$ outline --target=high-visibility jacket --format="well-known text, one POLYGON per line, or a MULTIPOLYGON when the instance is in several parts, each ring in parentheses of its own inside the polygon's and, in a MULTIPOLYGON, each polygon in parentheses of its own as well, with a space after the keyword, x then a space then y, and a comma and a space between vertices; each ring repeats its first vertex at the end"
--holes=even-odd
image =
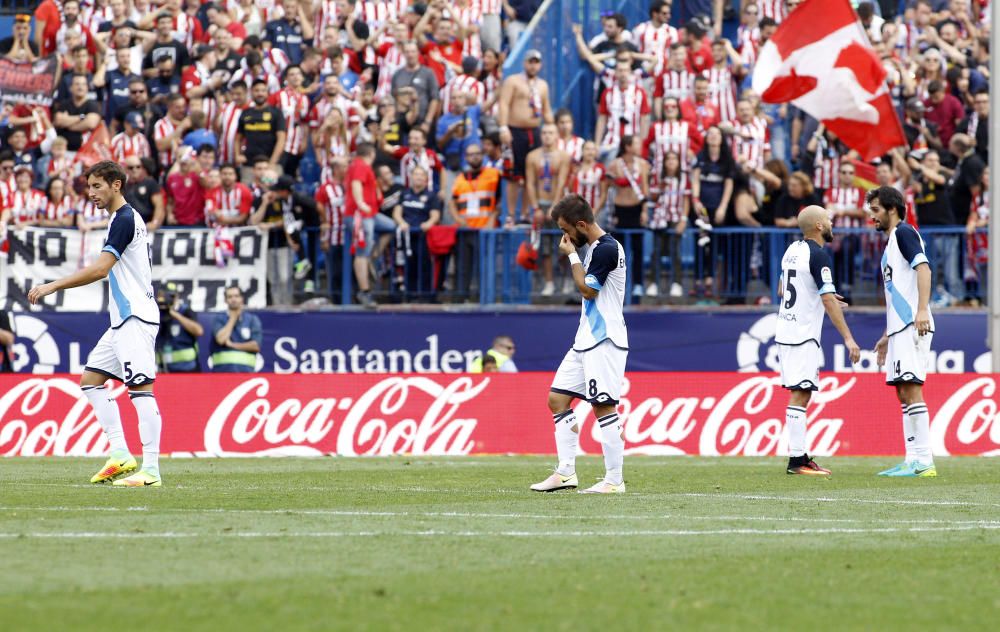
POLYGON ((494 227, 493 216, 497 209, 500 186, 500 171, 487 167, 481 169, 476 177, 472 177, 471 173, 463 173, 456 178, 452 193, 455 202, 458 215, 464 218, 469 228, 490 228, 494 227))

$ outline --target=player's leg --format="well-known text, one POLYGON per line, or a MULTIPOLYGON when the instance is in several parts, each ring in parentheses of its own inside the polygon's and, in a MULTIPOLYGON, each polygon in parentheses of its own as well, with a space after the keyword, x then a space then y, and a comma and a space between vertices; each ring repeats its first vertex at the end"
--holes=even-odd
POLYGON ((101 483, 109 481, 133 471, 137 468, 137 463, 130 453, 125 440, 119 409, 116 402, 109 394, 106 383, 109 378, 121 380, 121 368, 111 343, 113 331, 109 329, 101 338, 88 357, 80 383, 83 392, 93 408, 95 416, 110 444, 110 454, 108 460, 91 479, 91 483, 101 483))
POLYGON ((790 390, 789 403, 786 409, 786 422, 789 434, 789 459, 785 473, 797 475, 830 476, 830 471, 821 467, 809 456, 806 433, 806 412, 813 391, 818 390, 819 370, 822 360, 822 350, 815 344, 808 342, 801 345, 778 345, 780 371, 783 386, 790 390))
POLYGON ((879 474, 892 477, 935 477, 937 473, 934 465, 930 442, 929 412, 923 397, 922 386, 926 378, 926 371, 930 353, 930 347, 933 333, 917 336, 915 328, 911 327, 890 337, 886 360, 889 373, 887 381, 895 386, 898 398, 904 408, 904 444, 906 448, 906 459, 903 463, 879 474))
POLYGON ((606 470, 603 480, 580 493, 624 493, 623 466, 625 444, 623 434, 623 425, 617 412, 628 351, 615 347, 609 340, 604 343, 583 354, 583 360, 586 394, 592 406, 600 432, 606 470))
POLYGON ((574 398, 585 399, 583 393, 584 379, 580 353, 570 350, 564 358, 557 371, 548 396, 548 405, 554 421, 554 432, 559 464, 554 473, 544 480, 531 486, 533 491, 554 491, 559 489, 574 488, 578 487, 578 479, 575 472, 575 459, 579 449, 579 425, 570 406, 574 398))
POLYGON ((135 319, 129 319, 114 333, 114 347, 123 368, 124 381, 129 390, 129 396, 137 413, 140 437, 143 453, 142 467, 139 472, 127 478, 115 481, 114 485, 129 487, 160 486, 161 481, 158 463, 161 429, 161 417, 153 391, 153 385, 156 375, 154 344, 158 327, 135 319))

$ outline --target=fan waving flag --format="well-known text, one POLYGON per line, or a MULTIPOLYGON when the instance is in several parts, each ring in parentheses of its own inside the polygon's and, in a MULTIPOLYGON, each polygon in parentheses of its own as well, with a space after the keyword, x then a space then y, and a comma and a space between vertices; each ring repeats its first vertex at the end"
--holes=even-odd
POLYGON ((820 121, 849 147, 859 153, 866 160, 871 160, 907 143, 885 82, 886 72, 869 43, 848 0, 807 0, 786 17, 770 40, 761 48, 752 79, 753 88, 766 103, 790 102, 820 121))

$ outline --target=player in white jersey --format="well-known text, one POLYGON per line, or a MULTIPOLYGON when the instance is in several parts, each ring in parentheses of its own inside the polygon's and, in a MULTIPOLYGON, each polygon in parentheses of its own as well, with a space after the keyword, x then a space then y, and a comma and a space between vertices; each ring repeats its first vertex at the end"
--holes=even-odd
POLYGON ((52 282, 36 286, 29 291, 28 300, 36 305, 46 296, 58 291, 90 284, 108 278, 112 299, 109 303, 111 325, 88 356, 81 380, 81 387, 110 443, 111 457, 90 482, 101 483, 115 479, 113 485, 129 487, 161 486, 158 464, 161 423, 160 413, 153 392, 156 366, 154 348, 160 317, 151 282, 151 251, 146 227, 141 217, 123 198, 122 189, 126 182, 126 174, 118 164, 110 161, 100 161, 86 171, 89 197, 94 204, 112 215, 105 244, 96 261, 79 271, 52 282), (109 377, 124 382, 138 417, 143 456, 142 470, 126 478, 119 477, 138 469, 126 443, 117 404, 109 395, 105 385, 109 377))
POLYGON ((841 298, 836 293, 830 256, 822 247, 833 240, 832 224, 828 211, 816 205, 805 207, 798 215, 798 224, 804 239, 793 243, 786 249, 782 259, 781 297, 775 338, 778 348, 782 386, 791 391, 786 411, 786 422, 789 434, 789 460, 786 470, 788 474, 829 476, 830 471, 817 465, 808 454, 806 434, 806 411, 812 392, 819 389, 819 370, 823 362, 821 335, 825 311, 842 337, 852 362, 859 362, 860 351, 843 316, 841 298))
POLYGON ((560 252, 569 258, 576 287, 583 296, 580 322, 574 343, 560 364, 550 389, 548 404, 555 423, 555 438, 559 463, 555 473, 530 488, 535 491, 552 491, 579 486, 575 468, 575 458, 579 450, 579 426, 571 406, 573 398, 590 402, 600 431, 606 469, 604 479, 580 493, 625 493, 622 470, 624 454, 623 428, 617 410, 623 382, 628 349, 628 337, 623 314, 626 274, 625 254, 621 244, 596 224, 593 210, 583 197, 572 193, 560 200, 551 210, 551 217, 564 233, 559 245, 560 252), (581 262, 576 250, 590 244, 585 261, 581 262))
POLYGON ((932 275, 922 240, 914 227, 904 222, 906 204, 901 193, 892 186, 881 186, 866 193, 866 201, 876 229, 889 235, 881 261, 881 268, 884 282, 887 317, 886 332, 875 345, 878 367, 887 366, 887 383, 894 386, 902 408, 905 461, 878 474, 883 476, 900 477, 936 477, 937 473, 932 458, 928 408, 924 401, 922 389, 930 359, 930 350, 934 329, 934 323, 929 304, 932 275))

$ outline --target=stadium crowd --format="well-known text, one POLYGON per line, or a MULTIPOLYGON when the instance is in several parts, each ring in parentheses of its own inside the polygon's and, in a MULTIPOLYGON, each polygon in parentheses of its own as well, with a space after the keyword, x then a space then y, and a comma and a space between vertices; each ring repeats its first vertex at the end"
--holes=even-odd
MULTIPOLYGON (((257 227, 267 232, 270 304, 291 305, 296 284, 309 293, 322 276, 331 292, 339 292, 343 261, 351 261, 358 302, 371 306, 374 291, 390 286, 412 300, 431 300, 442 286, 468 297, 478 264, 477 229, 554 228, 545 211, 567 190, 585 196, 632 251, 635 296, 715 296, 722 239, 711 234, 717 226, 795 226, 798 210, 817 202, 833 211, 837 228, 863 228, 865 183, 897 186, 908 199, 910 221, 923 227, 956 226, 966 230, 926 238, 936 270, 936 306, 978 301, 985 294, 986 226, 989 107, 988 24, 984 0, 865 1, 855 5, 860 20, 883 63, 908 144, 867 164, 813 118, 791 106, 766 104, 749 88, 757 53, 799 0, 744 0, 738 8, 739 27, 732 40, 722 36, 726 2, 715 0, 713 16, 698 16, 679 28, 670 25, 671 2, 652 0, 647 21, 630 25, 621 14, 603 13, 600 33, 587 41, 581 27, 574 27, 578 57, 594 71, 599 116, 594 130, 579 129, 570 110, 553 108, 564 86, 549 86, 539 75, 544 60, 538 51, 527 51, 522 72, 503 77, 501 64, 541 2, 532 0, 224 0, 43 0, 32 15, 17 15, 12 35, 0 41, 0 56, 20 63, 59 56, 52 105, 5 102, 0 117, 0 243, 10 228, 31 225, 100 229, 108 219, 86 199, 80 158, 102 150, 128 169, 127 198, 154 231, 164 226, 257 227), (682 234, 690 229, 699 263, 692 277, 682 274, 682 234)), ((557 295, 559 269, 551 237, 534 240, 522 260, 530 268, 538 261, 540 295, 557 295)), ((865 255, 865 239, 849 234, 833 243, 834 256, 847 272, 865 255)))

